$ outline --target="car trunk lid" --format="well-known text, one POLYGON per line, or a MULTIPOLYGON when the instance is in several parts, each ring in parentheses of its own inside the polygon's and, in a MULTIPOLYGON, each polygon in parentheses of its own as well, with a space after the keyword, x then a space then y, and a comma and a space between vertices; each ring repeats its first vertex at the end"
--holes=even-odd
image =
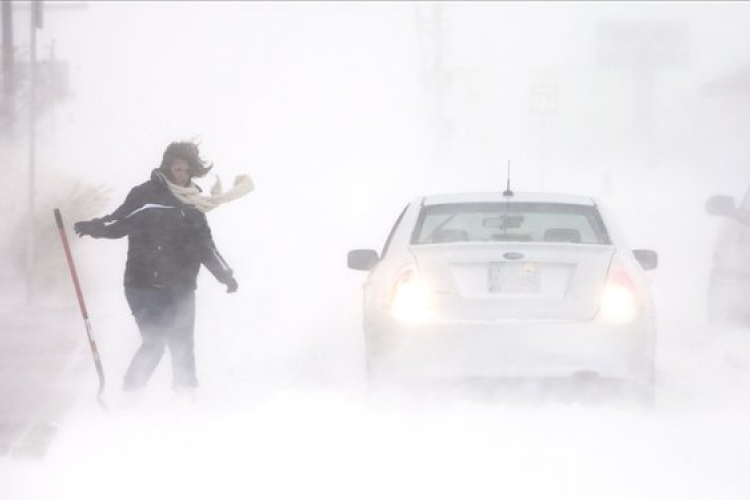
POLYGON ((413 245, 410 249, 416 261, 420 276, 424 279, 434 294, 433 299, 437 315, 446 320, 454 319, 483 321, 500 320, 565 320, 578 321, 591 319, 598 309, 600 292, 606 282, 607 274, 614 251, 613 246, 561 243, 471 243, 413 245))

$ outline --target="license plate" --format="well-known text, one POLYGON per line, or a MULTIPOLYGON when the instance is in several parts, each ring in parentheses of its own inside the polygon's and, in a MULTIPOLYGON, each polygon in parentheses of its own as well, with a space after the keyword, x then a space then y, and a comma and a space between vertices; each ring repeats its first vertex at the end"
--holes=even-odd
POLYGON ((488 291, 494 293, 538 293, 540 289, 540 277, 538 264, 534 262, 521 262, 515 263, 499 262, 490 264, 488 270, 488 291))

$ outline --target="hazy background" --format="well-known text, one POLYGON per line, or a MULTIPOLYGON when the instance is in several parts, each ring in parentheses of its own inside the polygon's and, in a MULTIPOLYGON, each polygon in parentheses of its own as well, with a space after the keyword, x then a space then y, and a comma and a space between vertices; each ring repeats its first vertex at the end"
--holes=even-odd
MULTIPOLYGON (((2 310, 8 335, 43 334, 32 322, 43 319, 69 337, 69 367, 63 374, 81 400, 66 417, 44 462, 0 461, 0 488, 3 498, 95 498, 101 491, 131 499, 145 481, 154 492, 204 493, 231 498, 254 492, 267 498, 328 497, 367 498, 494 498, 507 493, 522 498, 748 498, 750 487, 745 471, 750 458, 750 332, 709 327, 705 319, 705 288, 718 221, 703 214, 703 203, 711 193, 741 196, 750 180, 750 85, 746 77, 750 63, 750 3, 740 2, 371 2, 47 2, 37 40, 38 58, 60 66, 60 97, 38 113, 36 132, 34 301, 27 301, 25 229, 29 155, 27 115, 20 96, 16 128, 3 142, 2 310), (660 251, 660 268, 651 273, 659 316, 659 402, 655 416, 564 406, 516 409, 459 398, 447 407, 394 403, 372 405, 363 395, 360 305, 363 274, 346 269, 346 251, 354 247, 381 248, 391 224, 408 201, 417 195, 449 190, 501 190, 510 161, 513 189, 562 191, 597 196, 614 210, 632 246, 660 251), (240 290, 231 296, 205 272, 199 277, 197 351, 203 413, 199 417, 168 412, 131 419, 100 417, 94 404, 95 375, 51 211, 60 206, 67 223, 108 213, 157 166, 168 142, 196 138, 226 186, 240 172, 252 175, 257 191, 208 215, 216 243, 237 274, 240 290)), ((114 394, 139 339, 120 287, 127 242, 71 238, 110 389, 114 394)), ((28 4, 13 1, 17 58, 28 58, 28 4)), ((166 363, 152 382, 155 399, 169 396, 166 363)))

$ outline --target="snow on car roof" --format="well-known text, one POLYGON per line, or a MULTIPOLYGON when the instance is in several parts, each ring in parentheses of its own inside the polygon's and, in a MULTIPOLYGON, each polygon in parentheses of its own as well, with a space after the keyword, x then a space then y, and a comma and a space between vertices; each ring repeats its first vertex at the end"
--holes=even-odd
POLYGON ((447 193, 427 195, 422 198, 422 203, 426 205, 460 203, 493 202, 497 201, 510 202, 536 202, 557 203, 587 205, 591 206, 597 203, 592 197, 587 196, 557 193, 544 193, 524 192, 514 193, 513 196, 506 197, 499 191, 493 192, 477 192, 447 193))

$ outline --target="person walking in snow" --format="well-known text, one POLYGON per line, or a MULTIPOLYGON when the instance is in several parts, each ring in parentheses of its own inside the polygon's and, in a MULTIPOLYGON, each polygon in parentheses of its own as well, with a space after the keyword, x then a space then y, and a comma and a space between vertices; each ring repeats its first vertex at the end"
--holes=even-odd
POLYGON ((177 392, 194 390, 198 385, 194 350, 195 294, 198 273, 201 265, 205 266, 219 282, 225 285, 227 293, 235 293, 239 287, 232 270, 216 249, 205 213, 221 204, 251 192, 254 186, 249 176, 238 176, 232 189, 224 193, 219 180, 210 195, 204 195, 191 179, 205 176, 213 167, 201 158, 198 146, 192 142, 173 142, 165 149, 160 167, 152 170, 150 180, 131 189, 122 205, 105 217, 75 223, 74 230, 80 237, 86 235, 96 238, 113 238, 129 237, 124 279, 125 296, 140 333, 142 342, 132 359, 124 377, 123 391, 132 393, 145 387, 164 354, 169 348, 172 365, 172 387, 177 392))

